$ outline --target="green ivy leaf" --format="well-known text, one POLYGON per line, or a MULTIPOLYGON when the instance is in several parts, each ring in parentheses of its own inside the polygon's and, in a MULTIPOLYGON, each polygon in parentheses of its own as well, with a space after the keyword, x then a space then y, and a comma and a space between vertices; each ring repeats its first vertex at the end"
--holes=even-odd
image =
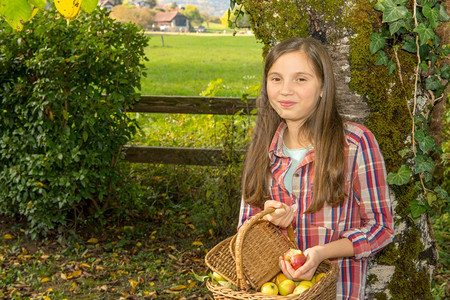
POLYGON ((96 7, 98 2, 97 0, 83 0, 81 4, 81 8, 83 11, 87 13, 91 13, 96 7))
POLYGON ((433 192, 428 192, 426 195, 427 202, 430 207, 437 199, 437 198, 436 194, 432 193, 433 192))
POLYGON ((372 33, 370 36, 371 41, 369 46, 370 52, 372 55, 376 53, 379 50, 385 47, 386 38, 382 37, 381 34, 377 33, 372 33))
POLYGON ((426 61, 421 61, 419 65, 422 70, 427 73, 428 71, 428 65, 426 61))
POLYGON ((405 148, 399 151, 398 152, 399 155, 403 158, 407 155, 411 153, 411 150, 409 148, 405 148))
POLYGON ((431 173, 434 171, 436 165, 435 164, 430 157, 422 155, 417 155, 414 159, 416 163, 416 173, 428 172, 431 173))
POLYGON ((21 31, 24 23, 28 21, 31 17, 32 10, 27 0, 16 0, 12 1, 6 0, 0 0, 0 16, 4 17, 5 19, 12 28, 16 30, 21 31))
POLYGON ((379 51, 375 65, 380 66, 380 65, 384 65, 387 66, 389 61, 389 56, 388 58, 383 50, 382 50, 380 51, 379 51))
POLYGON ((434 190, 441 200, 442 199, 448 199, 449 196, 446 190, 444 189, 439 185, 440 186, 437 186, 434 190))
POLYGON ((406 17, 408 13, 408 9, 404 6, 403 5, 399 5, 399 6, 391 0, 385 0, 383 4, 384 7, 383 18, 382 22, 387 23, 402 19, 406 17))
POLYGON ((431 27, 434 29, 438 27, 439 25, 438 19, 439 17, 439 8, 435 7, 432 8, 428 3, 423 6, 422 11, 423 15, 427 18, 430 23, 431 27))
POLYGON ((438 4, 439 8, 439 15, 438 20, 443 22, 447 22, 450 21, 450 18, 446 11, 445 6, 439 5, 438 4))
POLYGON ((411 213, 412 217, 415 219, 419 218, 419 217, 427 211, 427 207, 419 202, 418 200, 412 200, 411 202, 410 200, 409 206, 411 213))
POLYGON ((426 84, 426 89, 429 90, 437 90, 443 88, 443 86, 440 80, 435 76, 430 77, 426 78, 425 82, 426 84))
POLYGON ((450 77, 450 65, 448 64, 444 64, 439 70, 439 71, 441 78, 445 79, 449 79, 450 77))
POLYGON ((431 150, 435 147, 435 143, 433 138, 432 137, 428 135, 429 136, 424 135, 423 137, 419 137, 416 135, 415 134, 415 139, 418 141, 420 149, 425 153, 430 150, 431 150))
POLYGON ((418 33, 419 37, 419 45, 423 45, 424 44, 429 40, 433 39, 435 35, 435 34, 432 28, 428 27, 423 23, 420 23, 413 31, 418 33))
POLYGON ((388 74, 390 75, 394 72, 396 68, 396 64, 392 61, 389 61, 388 68, 388 74))
POLYGON ((403 20, 398 20, 389 24, 389 30, 391 35, 394 35, 396 33, 403 27, 407 28, 406 24, 408 24, 403 20))
POLYGON ((411 38, 407 39, 404 42, 402 49, 407 51, 411 53, 416 53, 417 51, 417 47, 415 41, 415 39, 411 38))
POLYGON ((389 184, 402 185, 407 184, 409 181, 412 174, 412 172, 407 165, 402 165, 398 171, 397 173, 389 173, 387 177, 387 181, 389 184))
POLYGON ((374 5, 374 9, 380 11, 384 12, 385 8, 383 4, 384 2, 384 0, 378 0, 376 4, 374 5))

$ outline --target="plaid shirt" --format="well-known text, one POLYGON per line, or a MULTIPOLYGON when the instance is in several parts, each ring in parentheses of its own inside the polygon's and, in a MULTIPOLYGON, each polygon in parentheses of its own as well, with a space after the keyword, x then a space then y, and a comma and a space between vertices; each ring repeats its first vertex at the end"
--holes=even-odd
MULTIPOLYGON (((346 142, 345 148, 346 164, 346 179, 345 186, 347 195, 343 203, 337 207, 332 207, 326 204, 319 212, 304 214, 312 199, 314 178, 314 148, 308 151, 293 176, 292 194, 288 192, 283 183, 285 175, 292 160, 283 153, 283 134, 286 128, 286 124, 282 123, 275 134, 269 150, 270 162, 270 169, 273 175, 270 181, 270 192, 272 199, 277 200, 292 206, 297 212, 292 224, 294 229, 296 240, 300 249, 304 250, 311 247, 344 238, 348 238, 353 244, 355 256, 351 258, 338 258, 330 260, 339 265, 340 271, 337 286, 337 299, 364 299, 368 261, 367 258, 379 251, 393 240, 393 219, 385 168, 384 161, 377 142, 372 133, 365 127, 356 123, 346 122, 345 126, 346 142)), ((240 211, 239 226, 261 210, 242 202, 240 211)))

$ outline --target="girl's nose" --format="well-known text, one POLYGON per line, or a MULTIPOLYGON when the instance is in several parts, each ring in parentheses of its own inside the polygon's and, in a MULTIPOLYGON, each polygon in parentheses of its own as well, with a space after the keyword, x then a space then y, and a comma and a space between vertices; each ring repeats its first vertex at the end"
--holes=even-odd
POLYGON ((280 92, 283 95, 288 95, 292 93, 293 92, 292 87, 290 82, 286 80, 286 81, 283 82, 280 92))

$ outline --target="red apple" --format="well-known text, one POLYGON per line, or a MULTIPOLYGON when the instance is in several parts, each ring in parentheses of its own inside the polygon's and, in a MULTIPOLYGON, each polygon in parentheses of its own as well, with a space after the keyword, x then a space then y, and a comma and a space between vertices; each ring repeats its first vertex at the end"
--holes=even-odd
POLYGON ((284 255, 284 257, 283 257, 286 262, 290 263, 294 270, 296 270, 302 266, 306 261, 306 257, 301 250, 297 249, 289 249, 284 255))

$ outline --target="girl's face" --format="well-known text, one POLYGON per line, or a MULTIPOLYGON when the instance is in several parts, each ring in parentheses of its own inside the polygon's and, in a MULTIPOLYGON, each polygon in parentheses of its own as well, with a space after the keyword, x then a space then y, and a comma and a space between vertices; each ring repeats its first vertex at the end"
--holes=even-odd
POLYGON ((292 125, 300 127, 304 122, 313 112, 319 99, 322 95, 322 84, 311 65, 307 56, 302 51, 296 51, 283 54, 272 65, 267 75, 267 92, 270 104, 282 119, 284 119, 289 127, 292 125))

